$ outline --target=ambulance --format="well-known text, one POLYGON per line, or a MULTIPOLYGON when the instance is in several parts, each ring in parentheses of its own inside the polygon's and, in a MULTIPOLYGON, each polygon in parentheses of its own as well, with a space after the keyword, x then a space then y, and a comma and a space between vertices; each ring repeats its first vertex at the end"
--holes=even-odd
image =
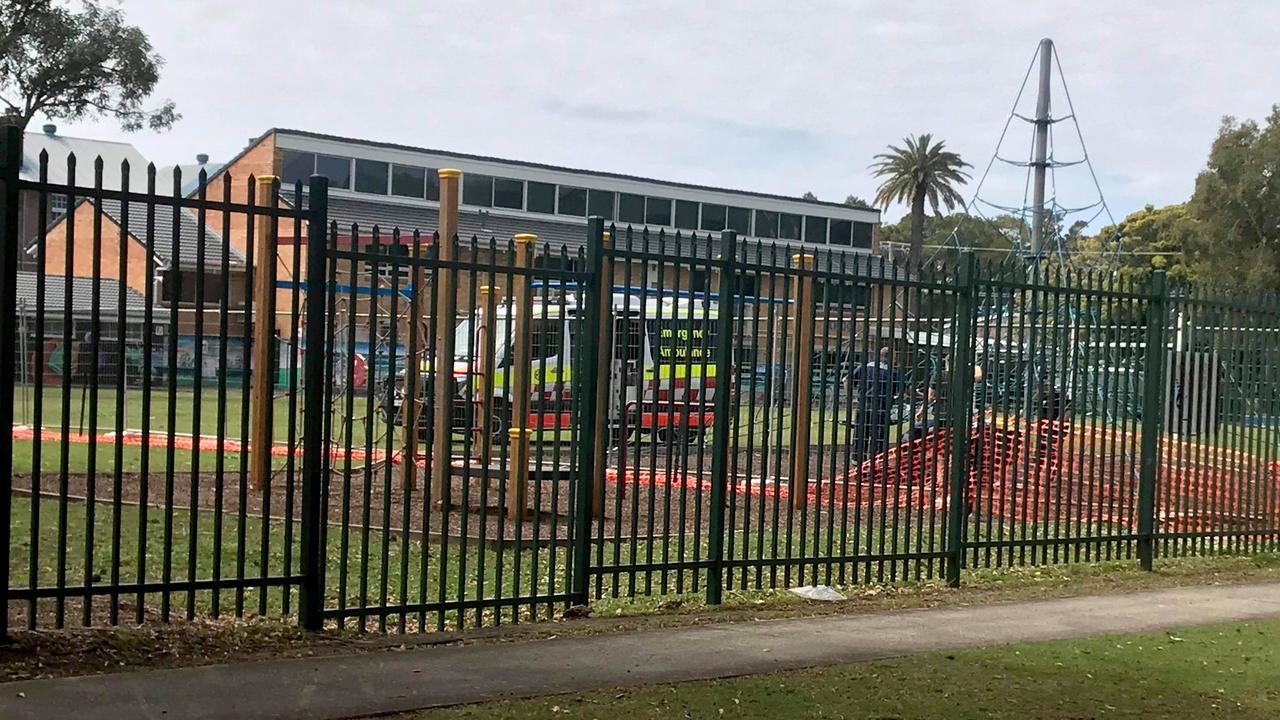
MULTIPOLYGON (((607 425, 612 437, 649 435, 661 440, 680 438, 695 440, 711 425, 717 381, 715 336, 718 317, 714 297, 702 294, 615 287, 611 293, 612 341, 609 351, 607 425)), ((514 306, 501 297, 501 304, 477 309, 455 327, 452 379, 454 402, 454 431, 477 430, 481 408, 488 408, 488 428, 495 438, 503 438, 512 424, 514 306)), ((570 429, 576 353, 597 337, 578 338, 582 329, 576 293, 568 286, 542 285, 536 288, 530 312, 530 411, 522 426, 547 431, 570 429)), ((435 378, 430 360, 421 365, 423 402, 435 378)), ((399 419, 400 395, 397 389, 393 416, 399 419)), ((418 430, 425 437, 426 412, 418 430)))

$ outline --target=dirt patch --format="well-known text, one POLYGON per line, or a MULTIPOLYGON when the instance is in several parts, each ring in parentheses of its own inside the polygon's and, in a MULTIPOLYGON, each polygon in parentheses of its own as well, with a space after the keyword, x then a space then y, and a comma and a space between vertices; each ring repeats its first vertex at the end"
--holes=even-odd
MULTIPOLYGON (((497 542, 568 542, 572 528, 574 472, 567 457, 529 482, 527 515, 522 519, 510 518, 505 511, 509 489, 506 464, 496 463, 487 472, 476 463, 455 461, 454 475, 441 501, 424 495, 423 468, 416 472, 416 489, 404 489, 404 465, 381 463, 345 468, 345 462, 335 460, 328 488, 328 517, 330 522, 355 528, 403 530, 437 536, 480 538, 497 542)), ((192 505, 234 516, 243 511, 248 517, 299 520, 301 509, 300 463, 293 473, 275 472, 266 491, 245 488, 239 469, 218 473, 167 472, 160 467, 145 478, 138 473, 67 474, 64 485, 57 477, 14 475, 14 490, 105 502, 144 503, 156 507, 188 508, 192 505)), ((710 453, 690 455, 659 450, 628 456, 626 469, 620 471, 613 456, 608 467, 600 513, 592 519, 593 536, 600 538, 655 538, 705 532, 710 526, 710 453)), ((737 531, 799 523, 802 511, 808 519, 845 513, 846 499, 857 504, 862 491, 858 486, 816 478, 809 485, 810 503, 804 510, 793 509, 785 497, 788 482, 747 474, 752 465, 742 463, 725 509, 726 526, 737 531)), ((822 466, 821 475, 840 478, 848 466, 822 466)), ((900 489, 888 486, 881 493, 896 496, 900 489)), ((784 451, 776 467, 786 468, 784 451)), ((815 473, 820 456, 814 451, 815 473)), ((932 512, 918 507, 913 512, 932 512)))

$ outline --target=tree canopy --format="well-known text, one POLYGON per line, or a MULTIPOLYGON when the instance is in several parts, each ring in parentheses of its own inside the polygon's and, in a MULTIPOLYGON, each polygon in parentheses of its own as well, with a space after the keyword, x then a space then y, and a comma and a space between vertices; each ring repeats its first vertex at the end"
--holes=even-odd
POLYGON ((1276 105, 1263 126, 1252 120, 1240 122, 1231 117, 1224 118, 1217 137, 1211 147, 1206 168, 1199 173, 1189 205, 1190 214, 1198 221, 1198 231, 1188 238, 1187 247, 1198 282, 1257 291, 1280 292, 1280 105, 1276 105))
POLYGON ((1200 224, 1191 214, 1186 203, 1157 208, 1148 204, 1144 209, 1131 213, 1118 224, 1105 226, 1095 235, 1081 239, 1079 244, 1080 254, 1076 261, 1079 267, 1115 272, 1119 279, 1143 286, 1152 270, 1164 269, 1172 281, 1185 283, 1193 278, 1194 272, 1184 251, 1193 243, 1200 230, 1200 224))
POLYGON ((896 203, 906 204, 910 207, 911 230, 909 242, 909 267, 918 267, 922 257, 923 231, 926 202, 936 216, 942 206, 949 211, 965 205, 956 187, 967 183, 969 176, 963 169, 971 166, 956 153, 946 150, 944 141, 935 142, 929 133, 904 139, 903 146, 889 146, 888 151, 876 155, 871 167, 873 174, 882 180, 875 197, 876 204, 884 208, 896 203))
POLYGON ((152 109, 144 106, 156 86, 164 59, 154 51, 146 34, 139 28, 127 23, 120 9, 100 6, 95 0, 82 0, 68 5, 47 0, 0 0, 0 106, 11 120, 25 128, 36 115, 73 121, 97 117, 114 117, 128 132, 146 127, 156 130, 166 129, 180 118, 172 101, 165 100, 152 109))

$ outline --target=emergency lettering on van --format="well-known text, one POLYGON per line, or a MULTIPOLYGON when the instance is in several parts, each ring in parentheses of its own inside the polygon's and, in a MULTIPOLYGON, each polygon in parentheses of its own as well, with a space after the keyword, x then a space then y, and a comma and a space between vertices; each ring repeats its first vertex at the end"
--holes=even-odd
MULTIPOLYGON (((686 296, 666 295, 642 300, 640 291, 612 293, 612 311, 615 318, 608 385, 611 396, 607 420, 613 426, 638 423, 644 427, 703 427, 711 424, 710 404, 716 390, 716 309, 686 296)), ((541 429, 565 428, 570 424, 569 402, 573 395, 573 364, 580 345, 576 305, 569 296, 557 301, 549 297, 536 298, 530 310, 532 354, 530 378, 533 412, 526 426, 541 429)), ((463 320, 454 328, 456 353, 451 370, 459 391, 455 403, 479 403, 482 393, 493 392, 493 407, 509 406, 513 306, 503 303, 493 309, 482 327, 480 314, 463 320), (482 378, 476 349, 492 347, 491 378, 482 378)), ((424 358, 419 369, 424 375, 434 372, 434 362, 424 358)))

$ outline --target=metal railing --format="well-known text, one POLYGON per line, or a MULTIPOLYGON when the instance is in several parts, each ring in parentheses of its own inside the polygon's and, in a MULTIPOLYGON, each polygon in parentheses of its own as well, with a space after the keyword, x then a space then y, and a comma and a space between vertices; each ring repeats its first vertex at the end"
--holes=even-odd
POLYGON ((548 618, 567 605, 697 596, 718 604, 727 593, 820 584, 961 581, 963 568, 1132 559, 1149 569, 1160 556, 1273 550, 1280 526, 1280 307, 1275 298, 1235 298, 1167 288, 1159 271, 1143 286, 1045 263, 981 264, 965 253, 951 268, 910 273, 863 252, 742 239, 734 233, 667 232, 588 219, 581 243, 551 245, 534 237, 462 237, 457 230, 457 171, 441 171, 440 227, 414 229, 353 224, 330 213, 323 177, 282 189, 274 179, 204 177, 189 196, 148 168, 139 193, 124 166, 113 185, 97 163, 92 182, 49 182, 47 159, 32 178, 18 177, 18 133, 7 134, 0 159, 0 271, 8 425, 1 453, 5 628, 177 620, 224 614, 296 616, 304 626, 407 632, 548 618), (17 238, 19 194, 31 192, 43 214, 53 194, 69 197, 69 212, 30 238, 17 238), (38 269, 18 271, 17 253, 29 251, 38 269))

